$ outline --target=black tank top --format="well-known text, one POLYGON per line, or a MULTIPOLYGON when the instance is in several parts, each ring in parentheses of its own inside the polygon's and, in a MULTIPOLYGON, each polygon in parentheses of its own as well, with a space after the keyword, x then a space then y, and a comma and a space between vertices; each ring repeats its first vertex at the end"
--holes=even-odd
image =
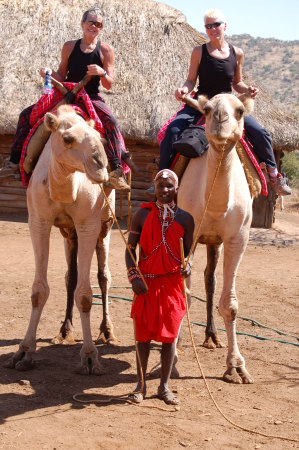
MULTIPOLYGON (((81 81, 86 74, 87 70, 87 66, 91 64, 96 64, 103 68, 103 64, 100 55, 100 48, 101 44, 99 40, 94 50, 90 53, 83 53, 80 48, 81 40, 80 38, 76 43, 73 50, 70 55, 68 61, 68 69, 67 76, 65 81, 77 82, 81 81)), ((90 95, 97 94, 99 93, 100 77, 98 76, 93 76, 89 83, 85 87, 86 92, 90 95)))
POLYGON ((224 59, 215 58, 209 54, 206 44, 202 44, 202 56, 198 71, 199 85, 196 97, 201 94, 207 95, 209 99, 216 95, 222 93, 232 93, 232 84, 237 63, 236 53, 234 47, 229 43, 229 56, 224 59))

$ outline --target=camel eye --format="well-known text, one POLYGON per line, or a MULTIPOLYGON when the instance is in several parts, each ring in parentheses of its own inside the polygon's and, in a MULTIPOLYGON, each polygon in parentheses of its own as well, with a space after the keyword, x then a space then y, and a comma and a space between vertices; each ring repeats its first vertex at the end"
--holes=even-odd
POLYGON ((243 115, 245 111, 245 108, 243 107, 238 107, 236 110, 237 113, 240 117, 240 119, 243 115))

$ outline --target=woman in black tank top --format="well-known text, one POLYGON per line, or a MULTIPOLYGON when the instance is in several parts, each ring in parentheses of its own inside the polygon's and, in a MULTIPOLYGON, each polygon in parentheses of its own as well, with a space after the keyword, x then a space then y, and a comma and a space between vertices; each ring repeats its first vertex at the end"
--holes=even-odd
MULTIPOLYGON (((176 89, 175 96, 178 101, 182 101, 183 96, 193 91, 198 81, 198 89, 195 98, 201 93, 209 98, 221 93, 232 93, 232 88, 239 94, 249 92, 252 98, 256 97, 258 90, 255 86, 249 86, 243 81, 242 70, 244 55, 240 48, 234 47, 225 40, 226 21, 222 12, 218 10, 208 10, 204 16, 204 22, 209 41, 205 44, 194 48, 191 55, 188 77, 182 87, 176 89)), ((278 195, 289 195, 291 191, 284 177, 278 173, 271 140, 269 133, 251 116, 245 116, 244 125, 246 133, 253 146, 255 152, 261 161, 265 163, 270 176, 270 183, 278 195)), ((164 137, 160 144, 160 155, 159 170, 170 167, 175 155, 173 144, 177 139, 180 133, 191 125, 197 123, 202 114, 186 104, 178 113, 175 118, 168 126, 164 137)))
MULTIPOLYGON (((83 34, 83 38, 76 41, 68 41, 63 46, 61 54, 61 61, 57 72, 47 68, 42 68, 40 71, 41 77, 45 76, 46 71, 51 71, 52 77, 60 81, 80 82, 86 74, 93 76, 91 80, 84 88, 90 97, 97 114, 103 125, 105 132, 106 143, 105 147, 111 171, 109 178, 110 185, 117 190, 129 191, 130 188, 125 179, 122 167, 122 160, 131 168, 136 170, 136 166, 131 159, 130 155, 125 146, 124 140, 121 133, 116 120, 111 111, 99 93, 100 83, 107 90, 111 89, 113 83, 114 67, 114 50, 108 43, 102 43, 98 40, 99 34, 102 29, 102 14, 100 8, 94 7, 86 11, 83 15, 81 23, 83 34)), ((33 106, 25 109, 20 115, 15 138, 11 150, 10 159, 12 174, 20 160, 23 144, 31 128, 30 123, 30 116, 33 106)), ((5 176, 9 175, 6 170, 5 176)))

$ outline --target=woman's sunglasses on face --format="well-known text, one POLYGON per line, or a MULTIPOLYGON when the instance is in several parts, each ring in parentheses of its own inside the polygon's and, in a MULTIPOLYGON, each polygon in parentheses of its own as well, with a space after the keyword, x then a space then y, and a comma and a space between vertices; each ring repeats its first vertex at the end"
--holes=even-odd
POLYGON ((217 27, 221 27, 219 26, 221 25, 225 22, 216 22, 209 24, 205 24, 205 28, 210 30, 210 29, 214 28, 213 29, 219 28, 217 27))
POLYGON ((100 29, 102 26, 102 22, 95 21, 89 20, 88 20, 85 22, 89 25, 93 25, 100 29))

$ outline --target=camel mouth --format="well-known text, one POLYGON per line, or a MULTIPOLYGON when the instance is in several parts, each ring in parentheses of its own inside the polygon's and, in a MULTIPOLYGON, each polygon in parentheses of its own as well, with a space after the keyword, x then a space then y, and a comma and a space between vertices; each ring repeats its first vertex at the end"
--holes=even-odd
POLYGON ((87 164, 85 168, 85 172, 90 181, 94 184, 98 184, 106 182, 109 178, 107 169, 105 167, 101 167, 101 169, 98 165, 94 164, 87 164))

